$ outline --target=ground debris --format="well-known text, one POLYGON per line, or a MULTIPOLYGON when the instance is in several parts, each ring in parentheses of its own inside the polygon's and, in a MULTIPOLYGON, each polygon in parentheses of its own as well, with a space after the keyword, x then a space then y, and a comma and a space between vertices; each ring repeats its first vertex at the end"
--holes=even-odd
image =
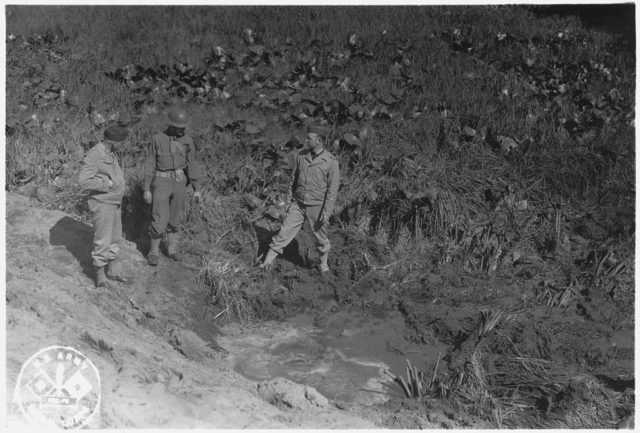
POLYGON ((325 408, 329 406, 329 401, 313 387, 298 384, 283 378, 276 378, 265 382, 262 382, 257 385, 258 394, 266 401, 276 406, 291 409, 304 409, 310 406, 314 406, 320 408, 325 408))

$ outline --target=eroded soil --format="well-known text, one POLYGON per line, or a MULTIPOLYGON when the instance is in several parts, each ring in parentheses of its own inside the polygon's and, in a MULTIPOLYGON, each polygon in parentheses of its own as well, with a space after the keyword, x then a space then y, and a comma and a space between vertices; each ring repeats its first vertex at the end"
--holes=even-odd
MULTIPOLYGON (((197 281, 197 259, 189 248, 185 265, 164 259, 157 268, 150 268, 134 243, 125 245, 124 255, 137 280, 133 286, 116 285, 112 292, 93 288, 90 256, 92 228, 58 211, 47 210, 22 195, 7 194, 7 391, 10 396, 22 363, 41 348, 57 344, 76 348, 90 358, 102 373, 103 404, 94 427, 111 428, 195 427, 206 428, 364 428, 492 428, 498 425, 521 427, 613 427, 634 412, 634 342, 632 302, 626 309, 597 294, 561 305, 545 303, 539 287, 525 279, 472 275, 451 264, 439 263, 427 252, 410 260, 397 260, 394 252, 355 231, 332 227, 331 273, 322 276, 313 266, 317 258, 311 237, 304 230, 268 274, 247 263, 244 272, 260 285, 260 293, 254 296, 255 320, 224 325, 220 310, 205 302, 210 289, 197 281), (399 385, 384 377, 384 371, 405 378, 405 360, 423 372, 433 389, 420 399, 405 397, 399 385), (487 416, 486 408, 508 408, 507 400, 532 402, 521 415, 487 416), (495 327, 480 336, 478 329, 480 310, 501 312, 495 327), (478 390, 484 393, 477 403, 469 404, 478 390), (584 414, 589 407, 594 417, 584 414)), ((17 426, 24 422, 17 406, 9 401, 10 425, 17 426)), ((186 238, 182 247, 193 245, 193 238, 186 238)))
POLYGON ((202 303, 205 291, 195 283, 193 272, 165 259, 158 268, 150 268, 132 243, 124 247, 124 256, 138 280, 133 286, 116 285, 113 291, 95 290, 90 276, 91 228, 60 212, 37 208, 27 197, 7 194, 7 348, 7 366, 8 426, 10 431, 26 429, 26 421, 16 404, 11 401, 18 374, 23 363, 40 349, 55 345, 73 347, 89 358, 100 371, 102 399, 100 415, 92 420, 91 427, 110 428, 365 428, 374 425, 330 404, 319 404, 305 397, 305 388, 292 382, 280 384, 279 393, 289 404, 266 397, 270 382, 262 381, 260 395, 257 383, 243 378, 226 358, 224 349, 217 346, 202 303))

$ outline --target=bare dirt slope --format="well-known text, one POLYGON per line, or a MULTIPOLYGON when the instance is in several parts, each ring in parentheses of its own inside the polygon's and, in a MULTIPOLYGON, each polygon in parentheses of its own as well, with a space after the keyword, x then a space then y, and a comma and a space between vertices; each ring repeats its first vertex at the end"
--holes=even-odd
POLYGON ((92 228, 61 212, 39 208, 24 195, 6 194, 6 249, 7 393, 10 430, 24 424, 24 419, 11 397, 22 364, 40 349, 54 345, 73 347, 89 358, 100 371, 102 400, 100 416, 91 421, 94 427, 107 428, 359 428, 374 427, 371 423, 337 408, 312 389, 283 380, 260 383, 252 382, 234 372, 223 348, 217 346, 201 307, 205 292, 194 281, 193 273, 165 259, 158 268, 149 268, 133 243, 125 243, 124 256, 138 278, 133 286, 116 285, 115 290, 96 290, 92 282, 91 250, 92 228))

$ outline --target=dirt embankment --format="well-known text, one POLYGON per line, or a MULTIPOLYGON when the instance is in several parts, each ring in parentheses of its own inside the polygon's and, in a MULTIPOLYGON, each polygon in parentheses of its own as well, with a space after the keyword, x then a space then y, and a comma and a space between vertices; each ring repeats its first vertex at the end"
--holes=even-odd
POLYGON ((8 426, 12 430, 26 423, 18 407, 11 399, 22 364, 40 349, 55 345, 73 347, 89 358, 100 372, 102 401, 100 415, 92 419, 91 426, 102 428, 368 428, 374 424, 336 407, 313 389, 284 380, 275 380, 258 383, 250 381, 235 372, 223 349, 216 345, 210 320, 201 306, 206 291, 196 284, 193 273, 165 259, 157 268, 148 267, 143 256, 132 243, 126 243, 123 255, 137 279, 131 287, 117 284, 114 290, 95 290, 92 279, 91 250, 92 228, 61 212, 39 208, 26 197, 7 193, 6 292, 8 426))
MULTIPOLYGON (((557 427, 616 426, 634 412, 634 341, 632 305, 624 307, 596 292, 572 306, 545 302, 547 292, 525 279, 486 278, 469 274, 452 264, 435 265, 414 279, 407 279, 402 290, 387 281, 388 273, 397 263, 374 243, 369 243, 347 231, 333 228, 332 272, 324 277, 309 267, 312 238, 303 231, 290 251, 277 261, 273 274, 250 270, 255 279, 251 287, 261 309, 256 315, 285 319, 301 313, 311 316, 314 328, 328 335, 341 336, 348 320, 358 317, 382 317, 391 312, 402 315, 397 337, 375 330, 377 339, 390 339, 385 349, 410 359, 428 377, 437 370, 428 396, 405 399, 395 383, 389 383, 386 403, 368 406, 329 400, 315 389, 280 377, 251 381, 237 372, 231 343, 229 353, 215 341, 214 312, 207 311, 208 289, 197 283, 193 266, 164 259, 157 268, 149 267, 134 243, 124 244, 124 259, 138 280, 131 286, 116 284, 114 290, 95 290, 91 258, 92 228, 62 212, 44 209, 24 196, 9 193, 6 198, 7 393, 11 397, 22 364, 40 349, 55 345, 74 347, 97 366, 102 380, 100 416, 92 420, 92 427, 113 428, 418 428, 557 427), (408 355, 437 343, 445 346, 439 369, 434 357, 408 355), (358 262, 364 251, 379 265, 358 262)), ((25 420, 16 404, 9 401, 9 427, 21 426, 25 420)), ((394 368, 392 374, 403 375, 402 368, 394 368)), ((194 242, 186 235, 185 246, 194 242)))

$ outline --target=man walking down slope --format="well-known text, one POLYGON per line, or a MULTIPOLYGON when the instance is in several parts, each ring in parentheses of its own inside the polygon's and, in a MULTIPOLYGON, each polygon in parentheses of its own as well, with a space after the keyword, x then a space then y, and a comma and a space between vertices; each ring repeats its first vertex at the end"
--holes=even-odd
POLYGON ((119 257, 120 245, 122 238, 122 224, 121 207, 125 189, 125 181, 123 171, 114 152, 116 148, 123 144, 128 137, 128 132, 125 128, 117 127, 109 127, 104 134, 104 139, 93 147, 87 154, 79 178, 79 184, 81 188, 89 193, 88 205, 91 212, 94 232, 92 257, 96 272, 96 287, 110 287, 109 279, 129 284, 133 282, 133 277, 123 271, 119 257))
POLYGON ((320 254, 319 270, 323 273, 329 271, 328 260, 328 254, 331 246, 328 236, 328 222, 334 208, 340 181, 339 164, 337 160, 329 151, 324 148, 324 140, 328 133, 327 129, 314 125, 309 125, 307 129, 307 136, 304 148, 296 157, 292 172, 292 182, 287 213, 278 234, 274 236, 269 246, 269 250, 259 268, 269 269, 275 259, 295 237, 305 221, 308 221, 311 230, 317 241, 317 248, 320 254))
POLYGON ((187 193, 187 184, 193 186, 195 202, 201 201, 201 193, 199 189, 199 183, 201 176, 201 168, 195 156, 196 151, 193 140, 185 131, 190 119, 188 113, 181 108, 173 107, 168 111, 168 125, 167 129, 154 135, 150 144, 144 164, 144 189, 143 198, 147 204, 152 204, 152 213, 149 234, 151 245, 148 257, 148 265, 157 266, 159 257, 159 248, 162 237, 166 232, 167 244, 167 255, 177 261, 182 260, 177 248, 178 236, 178 228, 187 193))

